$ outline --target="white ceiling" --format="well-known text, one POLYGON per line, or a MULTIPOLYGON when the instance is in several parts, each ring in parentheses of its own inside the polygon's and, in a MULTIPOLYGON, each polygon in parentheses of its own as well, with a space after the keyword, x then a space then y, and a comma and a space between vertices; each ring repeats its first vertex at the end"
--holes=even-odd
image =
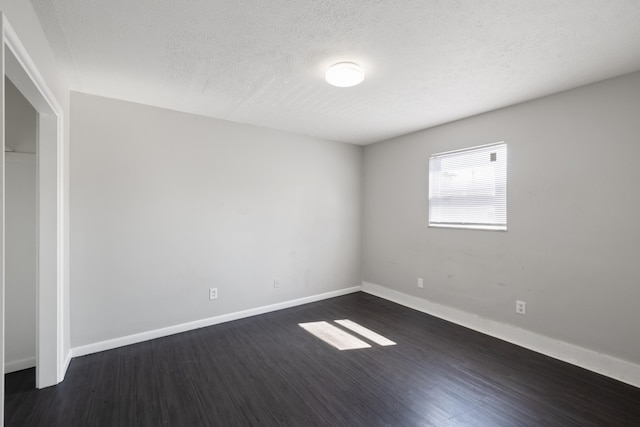
POLYGON ((350 143, 367 144, 640 69, 640 0, 135 0, 31 0, 72 90, 350 143), (368 75, 363 84, 352 88, 334 88, 323 80, 324 69, 333 63, 346 60, 361 63, 368 75))

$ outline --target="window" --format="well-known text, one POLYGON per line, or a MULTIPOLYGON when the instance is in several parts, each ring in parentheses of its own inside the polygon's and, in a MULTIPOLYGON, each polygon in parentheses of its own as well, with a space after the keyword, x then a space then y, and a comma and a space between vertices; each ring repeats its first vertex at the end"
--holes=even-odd
POLYGON ((439 227, 468 228, 496 230, 507 230, 506 198, 507 188, 507 143, 498 143, 431 155, 429 162, 429 226, 439 227))

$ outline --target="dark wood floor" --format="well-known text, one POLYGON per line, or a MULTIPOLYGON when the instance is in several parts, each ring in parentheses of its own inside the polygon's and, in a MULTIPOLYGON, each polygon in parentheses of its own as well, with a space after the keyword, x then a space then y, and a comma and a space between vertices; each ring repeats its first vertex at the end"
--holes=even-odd
POLYGON ((402 426, 640 426, 640 393, 639 389, 363 293, 358 293, 185 333, 109 351, 73 359, 63 384, 43 390, 35 390, 33 369, 6 375, 6 426, 402 426), (336 350, 299 327, 297 323, 347 318, 359 323, 398 343, 387 348, 372 343, 372 348, 346 351, 336 350))

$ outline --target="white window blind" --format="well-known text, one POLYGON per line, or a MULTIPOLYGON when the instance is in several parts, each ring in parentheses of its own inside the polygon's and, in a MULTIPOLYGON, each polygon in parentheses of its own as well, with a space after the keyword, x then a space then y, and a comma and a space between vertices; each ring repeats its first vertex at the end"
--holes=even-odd
POLYGON ((431 155, 429 162, 429 225, 439 227, 470 228, 501 230, 507 230, 507 146, 505 142, 431 155))

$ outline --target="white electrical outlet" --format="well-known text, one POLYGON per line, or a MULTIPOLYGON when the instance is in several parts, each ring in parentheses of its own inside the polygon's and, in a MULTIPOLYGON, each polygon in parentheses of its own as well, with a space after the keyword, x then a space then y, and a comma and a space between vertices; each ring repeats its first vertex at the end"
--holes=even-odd
POLYGON ((418 277, 417 280, 417 284, 418 288, 424 288, 424 285, 423 278, 418 277))
POLYGON ((217 288, 210 288, 209 291, 209 299, 212 300, 217 299, 218 297, 218 295, 217 288))
POLYGON ((273 287, 275 288, 279 288, 280 286, 280 280, 278 278, 274 278, 273 283, 273 287))
POLYGON ((526 313, 526 302, 518 300, 516 302, 516 313, 523 315, 527 314, 526 313))

